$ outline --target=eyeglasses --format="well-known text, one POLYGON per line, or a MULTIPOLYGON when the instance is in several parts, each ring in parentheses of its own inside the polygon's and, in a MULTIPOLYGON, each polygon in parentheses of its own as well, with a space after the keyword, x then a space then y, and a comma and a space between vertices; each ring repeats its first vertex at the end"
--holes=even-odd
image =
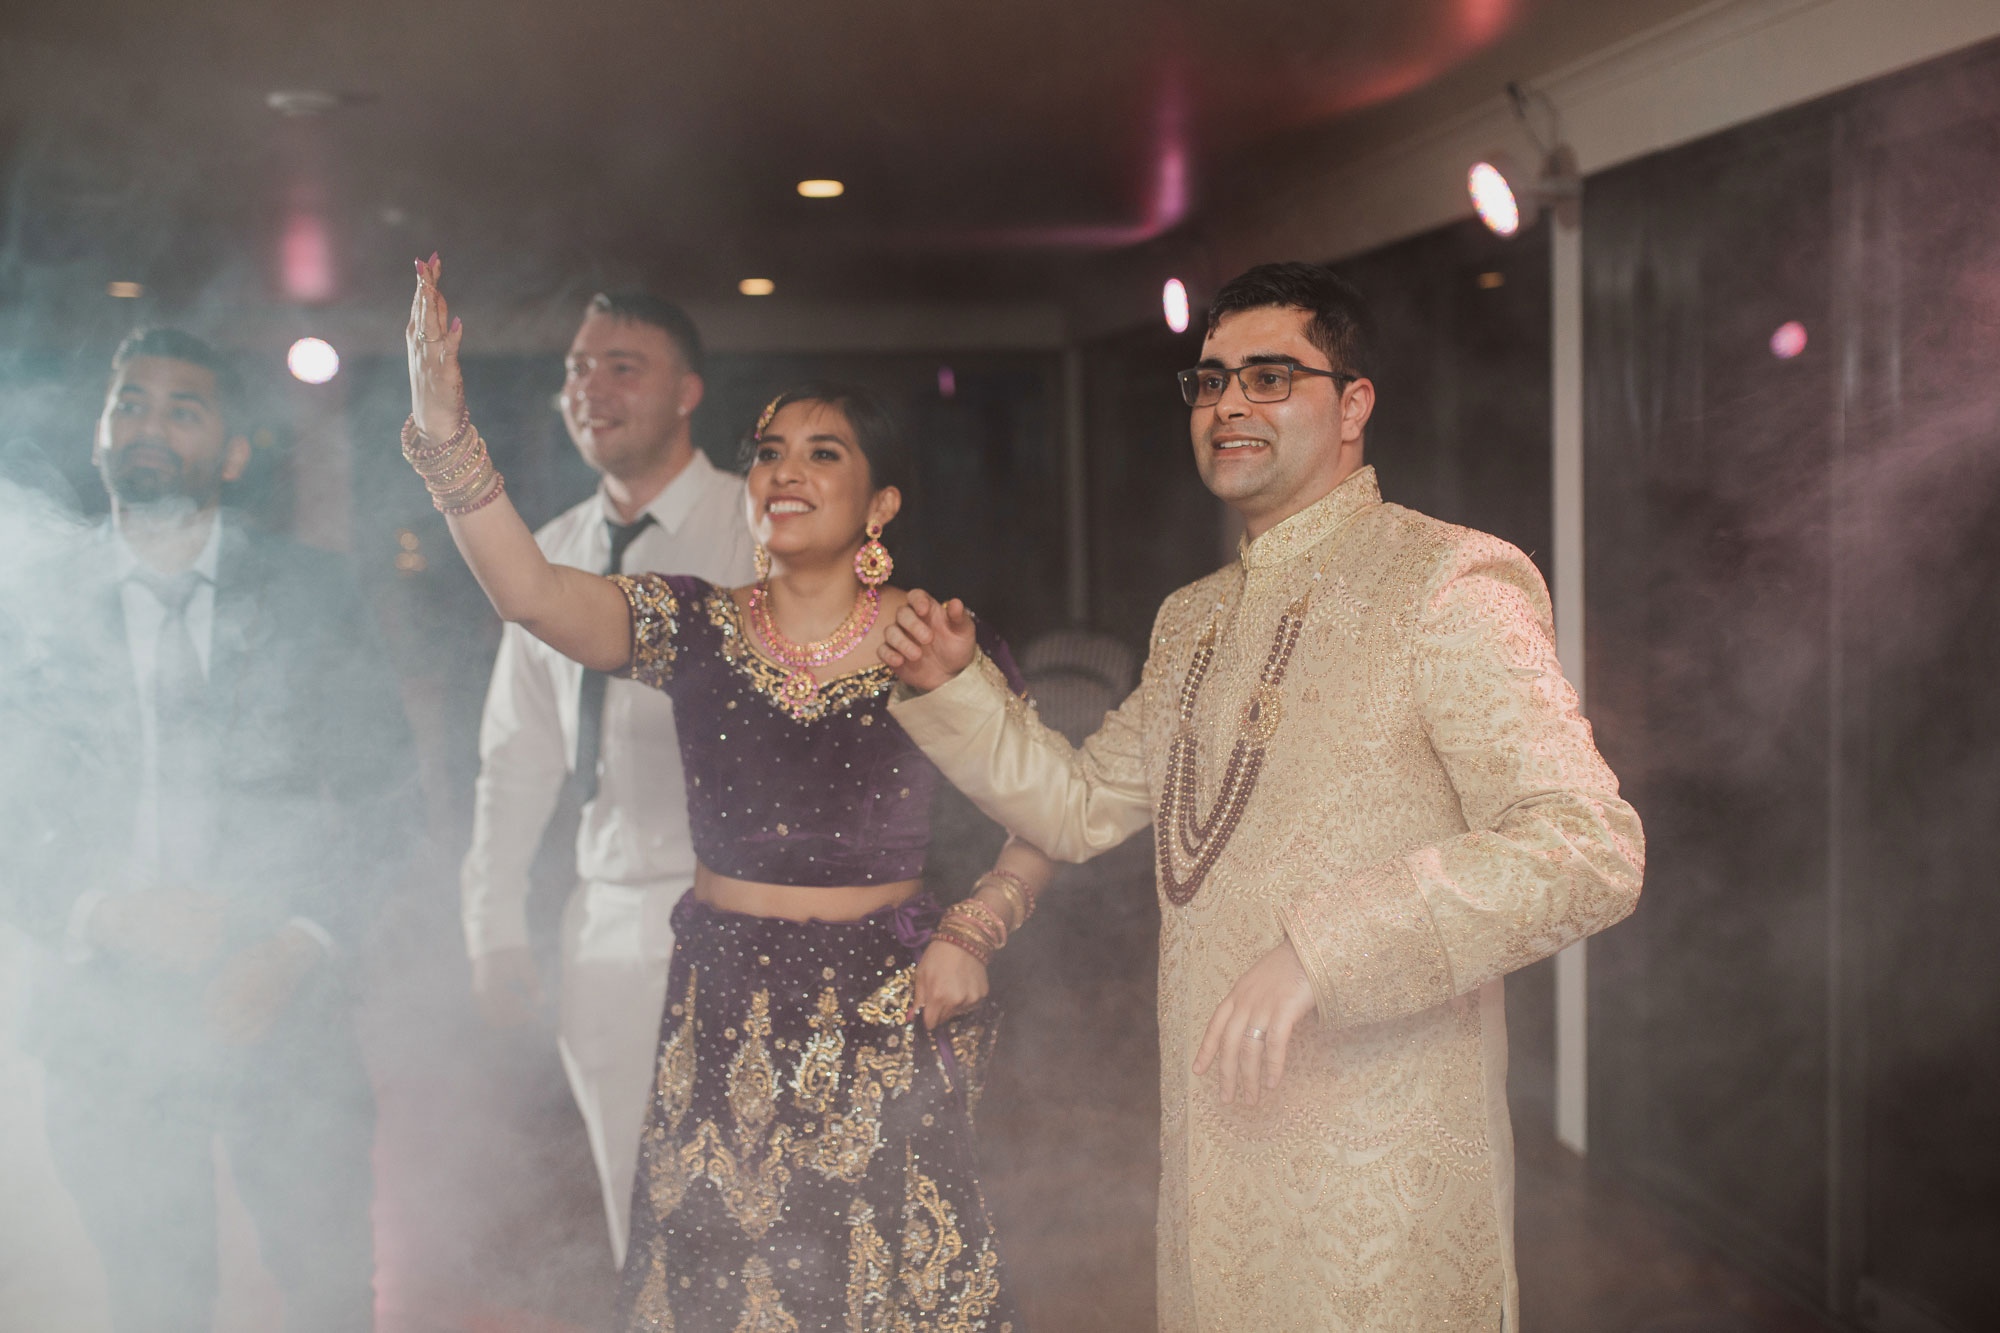
POLYGON ((1239 381, 1246 401, 1256 403, 1284 402, 1292 392, 1294 376, 1299 374, 1326 377, 1345 385, 1360 378, 1350 373, 1321 370, 1288 361, 1251 362, 1235 368, 1199 367, 1176 372, 1183 397, 1189 407, 1212 406, 1220 401, 1233 376, 1239 381))

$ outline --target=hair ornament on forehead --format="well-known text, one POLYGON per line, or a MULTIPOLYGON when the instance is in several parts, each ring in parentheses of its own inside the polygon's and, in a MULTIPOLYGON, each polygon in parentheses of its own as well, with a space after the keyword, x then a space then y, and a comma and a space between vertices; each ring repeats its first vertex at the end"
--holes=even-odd
POLYGON ((760 439, 767 429, 787 395, 781 393, 770 401, 759 416, 752 434, 752 440, 760 439))

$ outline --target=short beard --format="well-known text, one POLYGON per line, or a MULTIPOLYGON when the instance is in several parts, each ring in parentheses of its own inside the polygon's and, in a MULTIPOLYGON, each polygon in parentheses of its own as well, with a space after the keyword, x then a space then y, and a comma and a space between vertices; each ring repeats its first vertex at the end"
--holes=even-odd
POLYGON ((120 467, 121 459, 114 459, 109 478, 111 492, 123 506, 146 511, 151 516, 163 518, 184 516, 207 508, 218 499, 218 487, 211 483, 204 485, 205 478, 193 475, 175 458, 172 468, 151 465, 120 467))

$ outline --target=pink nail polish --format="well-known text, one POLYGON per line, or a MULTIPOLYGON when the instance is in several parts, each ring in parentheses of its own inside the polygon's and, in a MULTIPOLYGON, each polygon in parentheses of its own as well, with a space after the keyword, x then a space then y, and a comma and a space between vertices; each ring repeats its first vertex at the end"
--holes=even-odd
POLYGON ((461 326, 461 322, 460 318, 455 316, 452 320, 451 327, 451 332, 456 335, 460 330, 461 326))
POLYGON ((435 266, 439 261, 439 253, 435 250, 430 259, 430 263, 435 266))

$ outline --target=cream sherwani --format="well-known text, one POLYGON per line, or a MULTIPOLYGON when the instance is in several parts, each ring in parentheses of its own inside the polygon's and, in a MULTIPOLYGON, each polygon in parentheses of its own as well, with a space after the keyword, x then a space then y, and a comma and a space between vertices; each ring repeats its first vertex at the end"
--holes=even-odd
POLYGON ((1553 653, 1549 596, 1533 564, 1506 542, 1381 502, 1373 469, 1362 469, 1320 502, 1244 546, 1239 561, 1170 596, 1158 615, 1141 686, 1079 750, 1040 724, 984 661, 938 690, 894 704, 894 715, 948 776, 999 821, 1062 860, 1084 860, 1148 826, 1160 797, 1184 679, 1202 633, 1213 622, 1220 636, 1191 724, 1200 748, 1198 810, 1207 817, 1242 714, 1285 609, 1310 589, 1303 629, 1282 684, 1282 713, 1242 821, 1196 895, 1182 907, 1161 896, 1162 1177, 1158 1244, 1160 1326, 1173 1330, 1514 1330, 1518 1316, 1512 1242, 1513 1177, 1501 977, 1624 917, 1637 901, 1643 860, 1642 828, 1598 752, 1553 653), (1255 1107, 1221 1103, 1214 1075, 1196 1081, 1189 1068, 1209 1017, 1244 971, 1288 936, 1313 980, 1319 1015, 1296 1030, 1282 1087, 1255 1107))

